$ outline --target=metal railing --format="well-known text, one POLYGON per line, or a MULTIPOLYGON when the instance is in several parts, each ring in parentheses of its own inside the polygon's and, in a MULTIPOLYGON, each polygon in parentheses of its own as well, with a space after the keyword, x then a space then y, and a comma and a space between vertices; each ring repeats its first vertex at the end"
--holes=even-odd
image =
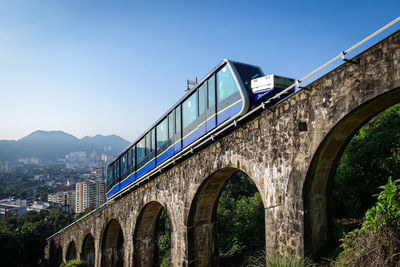
MULTIPOLYGON (((80 221, 96 212, 97 212, 114 202, 114 200, 138 186, 143 182, 148 181, 151 177, 157 173, 159 173, 170 165, 174 165, 179 160, 194 152, 197 149, 203 146, 209 142, 214 141, 216 137, 225 132, 233 126, 237 126, 237 123, 247 118, 247 117, 261 109, 265 109, 267 104, 271 103, 271 102, 295 87, 299 88, 300 90, 305 88, 300 86, 300 83, 307 79, 336 61, 336 60, 341 59, 345 61, 350 61, 345 58, 345 55, 357 48, 374 37, 400 21, 400 16, 394 20, 362 40, 345 51, 341 51, 338 55, 308 74, 280 92, 257 106, 239 118, 231 122, 224 123, 220 125, 220 130, 218 131, 212 132, 207 136, 198 140, 181 152, 161 165, 144 176, 130 187, 123 191, 116 194, 116 196, 109 200, 101 206, 69 225, 46 239, 48 240, 61 233, 80 221)), ((280 102, 273 104, 275 105, 280 102)))
POLYGON ((374 37, 392 26, 400 21, 400 17, 397 17, 396 19, 386 25, 367 37, 362 40, 348 49, 339 53, 339 55, 333 58, 327 62, 297 81, 273 97, 264 102, 264 105, 279 97, 279 96, 296 87, 300 89, 303 89, 301 88, 300 83, 307 79, 318 72, 325 68, 339 59, 346 61, 345 56, 347 54, 360 46, 374 37))

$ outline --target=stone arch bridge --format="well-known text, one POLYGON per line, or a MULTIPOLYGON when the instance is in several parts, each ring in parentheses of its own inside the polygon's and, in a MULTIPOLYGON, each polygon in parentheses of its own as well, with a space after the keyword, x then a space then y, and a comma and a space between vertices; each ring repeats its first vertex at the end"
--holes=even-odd
POLYGON ((302 254, 319 250, 327 239, 327 226, 330 186, 341 155, 348 142, 361 126, 378 113, 400 101, 400 32, 396 32, 352 59, 354 63, 346 63, 336 68, 286 100, 244 122, 218 140, 205 147, 149 181, 140 187, 48 239, 46 254, 53 264, 75 258, 85 259, 93 266, 151 266, 156 264, 156 227, 161 210, 165 209, 171 223, 172 266, 218 266, 215 222, 216 204, 222 188, 232 173, 240 170, 246 173, 254 182, 261 195, 265 210, 265 237, 267 253, 288 252, 302 254))

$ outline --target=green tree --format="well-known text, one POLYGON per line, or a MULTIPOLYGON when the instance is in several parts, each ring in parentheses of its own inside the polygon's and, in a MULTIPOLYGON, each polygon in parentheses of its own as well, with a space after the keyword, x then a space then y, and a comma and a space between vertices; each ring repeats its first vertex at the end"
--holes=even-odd
POLYGON ((59 266, 62 267, 86 267, 88 266, 86 262, 81 260, 79 260, 73 259, 75 260, 71 260, 66 263, 63 263, 59 266))
POLYGON ((76 221, 83 217, 95 209, 92 205, 88 207, 84 210, 84 211, 80 213, 76 213, 74 216, 74 221, 76 221))
POLYGON ((0 266, 39 266, 44 263, 44 248, 46 244, 46 238, 71 223, 71 219, 68 213, 55 209, 51 209, 48 211, 46 210, 38 212, 34 211, 30 211, 25 214, 4 219, 0 221, 0 266))
POLYGON ((398 266, 400 259, 400 180, 392 181, 390 177, 387 184, 378 188, 382 190, 377 196, 378 198, 376 204, 365 213, 363 224, 360 229, 356 229, 350 232, 341 240, 343 251, 339 256, 336 265, 341 266, 398 266))
POLYGON ((171 228, 169 220, 167 215, 165 209, 163 209, 160 215, 160 217, 158 227, 158 253, 159 259, 158 259, 161 267, 167 267, 171 265, 171 228))
POLYGON ((219 253, 226 256, 238 254, 239 261, 244 259, 242 256, 250 251, 256 251, 264 248, 265 244, 264 207, 259 192, 254 184, 247 175, 242 172, 238 172, 233 175, 225 186, 218 203, 217 214, 217 221, 218 243, 219 253))
POLYGON ((376 199, 370 197, 378 193, 378 187, 386 183, 387 177, 400 177, 400 103, 379 114, 362 127, 359 131, 352 139, 346 148, 342 157, 336 173, 333 193, 337 217, 354 217, 361 218, 367 209, 373 205, 376 199))

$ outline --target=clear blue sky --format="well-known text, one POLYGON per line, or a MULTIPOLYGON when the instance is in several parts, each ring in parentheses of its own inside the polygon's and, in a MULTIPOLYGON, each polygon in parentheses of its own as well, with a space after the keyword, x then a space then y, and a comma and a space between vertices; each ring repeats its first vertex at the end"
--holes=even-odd
MULTIPOLYGON (((80 137, 98 134, 117 134, 130 141, 135 139, 184 94, 186 78, 202 77, 222 59, 227 58, 261 66, 266 74, 274 73, 298 79, 400 15, 400 1, 250 1, 217 0, 213 1, 162 1, 16 0, 0 1, 0 139, 18 139, 35 130, 62 130, 80 137)), ((399 24, 368 44, 374 43, 400 28, 399 24)), ((358 50, 363 51, 368 45, 358 50)))

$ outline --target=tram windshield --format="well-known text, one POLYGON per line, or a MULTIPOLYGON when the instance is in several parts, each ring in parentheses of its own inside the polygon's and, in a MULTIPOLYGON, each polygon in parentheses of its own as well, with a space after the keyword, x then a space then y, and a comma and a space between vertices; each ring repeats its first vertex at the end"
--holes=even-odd
POLYGON ((234 62, 233 64, 235 67, 244 85, 247 90, 251 90, 251 80, 264 75, 260 68, 258 67, 246 64, 234 62))
POLYGON ((220 102, 232 95, 238 91, 238 88, 231 71, 230 71, 229 67, 225 65, 222 69, 218 71, 217 75, 218 101, 219 102, 220 102))

